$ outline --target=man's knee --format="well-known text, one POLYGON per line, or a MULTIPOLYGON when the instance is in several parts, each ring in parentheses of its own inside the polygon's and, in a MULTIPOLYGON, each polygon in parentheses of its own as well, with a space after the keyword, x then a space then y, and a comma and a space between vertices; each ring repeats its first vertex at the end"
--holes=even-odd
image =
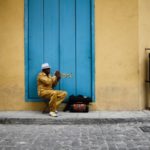
POLYGON ((58 92, 57 94, 57 91, 53 91, 52 94, 52 96, 57 96, 58 92))

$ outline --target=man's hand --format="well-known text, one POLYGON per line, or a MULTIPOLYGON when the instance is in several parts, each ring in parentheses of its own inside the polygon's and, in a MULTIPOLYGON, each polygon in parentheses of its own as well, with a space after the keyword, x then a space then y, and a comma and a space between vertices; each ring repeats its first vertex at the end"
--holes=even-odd
POLYGON ((60 80, 61 78, 60 71, 57 70, 55 73, 55 75, 57 78, 57 80, 60 80))

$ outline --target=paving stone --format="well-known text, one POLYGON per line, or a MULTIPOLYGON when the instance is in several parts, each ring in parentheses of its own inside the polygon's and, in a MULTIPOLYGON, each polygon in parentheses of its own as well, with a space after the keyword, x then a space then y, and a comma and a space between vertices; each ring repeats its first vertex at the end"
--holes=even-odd
POLYGON ((103 145, 101 145, 100 150, 109 150, 108 146, 105 144, 103 145))
MULTIPOLYGON (((6 147, 1 150, 17 150, 17 148, 15 147, 6 147)), ((19 150, 19 149, 18 148, 18 150, 19 150)))
POLYGON ((150 150, 150 147, 142 146, 137 148, 140 150, 150 150))
POLYGON ((81 150, 92 150, 87 146, 82 146, 81 150))
POLYGON ((111 143, 108 143, 108 148, 111 150, 116 150, 117 148, 116 144, 112 143, 114 144, 111 143))
POLYGON ((92 145, 94 146, 90 146, 90 150, 100 150, 100 146, 92 145))

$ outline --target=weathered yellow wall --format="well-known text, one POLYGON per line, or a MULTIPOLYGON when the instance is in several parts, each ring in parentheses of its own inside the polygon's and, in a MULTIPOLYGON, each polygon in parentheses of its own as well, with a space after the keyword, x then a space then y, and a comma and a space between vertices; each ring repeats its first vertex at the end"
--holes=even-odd
POLYGON ((145 107, 145 106, 150 108, 150 88, 148 89, 147 90, 147 94, 146 91, 145 81, 146 79, 146 53, 145 48, 150 48, 150 0, 139 0, 139 73, 140 71, 139 78, 139 87, 140 91, 139 94, 139 98, 141 105, 142 108, 145 107))
POLYGON ((25 103, 24 100, 24 4, 23 0, 0 0, 0 110, 20 110, 33 109, 31 110, 41 109, 42 105, 37 103, 25 103))
MULTIPOLYGON (((144 90, 145 84, 144 85, 145 75, 145 54, 144 47, 150 47, 149 38, 150 40, 150 20, 149 22, 150 14, 150 0, 95 0, 95 49, 96 57, 95 63, 96 75, 95 73, 96 81, 96 89, 95 93, 96 97, 96 110, 136 110, 143 109, 145 105, 145 94, 144 90)), ((43 103, 33 103, 25 102, 24 97, 24 0, 0 0, 0 57, 1 55, 0 64, 0 110, 41 110, 43 107, 43 103)))
POLYGON ((106 110, 135 110, 140 108, 139 97, 139 88, 138 84, 139 80, 138 51, 138 0, 96 0, 95 4, 95 8, 96 32, 95 31, 96 37, 96 95, 97 104, 96 102, 97 109, 106 110))

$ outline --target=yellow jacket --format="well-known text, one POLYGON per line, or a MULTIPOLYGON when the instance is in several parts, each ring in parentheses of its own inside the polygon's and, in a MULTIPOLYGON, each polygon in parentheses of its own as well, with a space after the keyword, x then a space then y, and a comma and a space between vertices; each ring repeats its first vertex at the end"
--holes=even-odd
POLYGON ((37 78, 38 92, 39 97, 40 95, 40 93, 44 90, 52 90, 53 86, 55 86, 57 84, 57 80, 56 76, 51 77, 50 74, 48 77, 44 72, 40 72, 37 78))

